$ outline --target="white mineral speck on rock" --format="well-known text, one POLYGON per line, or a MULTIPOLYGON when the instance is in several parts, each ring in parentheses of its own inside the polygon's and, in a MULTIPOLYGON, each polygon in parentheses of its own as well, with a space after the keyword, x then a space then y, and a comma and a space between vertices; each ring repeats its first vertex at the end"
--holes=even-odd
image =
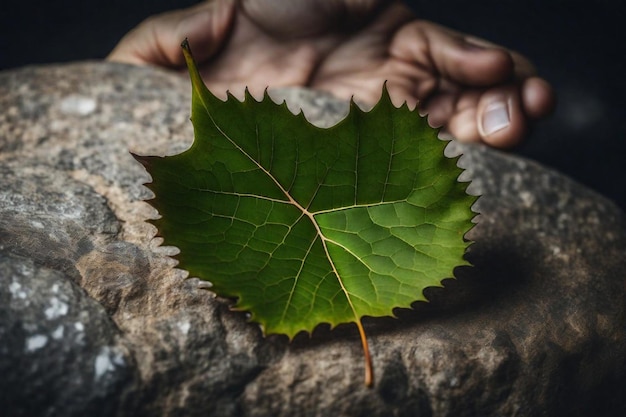
POLYGON ((77 322, 73 324, 76 331, 76 333, 74 337, 77 344, 81 344, 84 343, 85 336, 84 329, 85 329, 84 324, 80 322, 77 322))
POLYGON ((11 294, 14 298, 24 299, 28 297, 26 293, 22 288, 21 284, 17 282, 12 282, 9 286, 9 290, 11 294))
POLYGON ((52 338, 56 340, 60 340, 63 337, 64 333, 64 327, 63 325, 59 325, 52 334, 52 338))
POLYGON ((32 220, 30 225, 37 229, 44 229, 45 227, 45 225, 41 222, 37 220, 32 220))
POLYGON ((47 336, 43 335, 36 335, 29 337, 26 341, 26 348, 27 352, 32 352, 37 350, 43 347, 47 344, 48 339, 47 336))
POLYGON ((68 310, 68 305, 60 300, 56 297, 52 297, 50 301, 50 306, 44 311, 45 315, 48 320, 54 319, 67 314, 68 310))
POLYGON ((16 296, 17 292, 21 289, 21 284, 20 284, 16 282, 12 282, 9 286, 9 290, 13 296, 16 296))
POLYGON ((108 352, 102 352, 96 357, 94 366, 95 374, 95 379, 99 379, 106 373, 115 369, 108 355, 108 352))
POLYGON ((535 203, 535 198, 533 194, 531 192, 527 191, 522 191, 518 194, 522 202, 523 206, 528 208, 533 206, 535 203))
POLYGON ((125 363, 122 354, 118 351, 113 348, 106 346, 104 346, 96 358, 94 364, 94 368, 95 376, 96 380, 99 379, 107 373, 115 370, 115 366, 123 366, 125 363))
POLYGON ((74 95, 70 95, 62 100, 60 104, 60 109, 63 113, 84 116, 88 115, 94 112, 97 106, 97 102, 93 98, 82 96, 74 95))
POLYGON ((187 335, 189 331, 191 326, 189 321, 187 320, 183 320, 177 324, 182 334, 186 336, 187 335))

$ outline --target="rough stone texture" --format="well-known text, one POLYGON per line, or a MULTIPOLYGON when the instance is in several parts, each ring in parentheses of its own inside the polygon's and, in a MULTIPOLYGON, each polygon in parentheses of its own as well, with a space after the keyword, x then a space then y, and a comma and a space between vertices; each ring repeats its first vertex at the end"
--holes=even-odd
MULTIPOLYGON (((376 384, 371 390, 363 386, 362 353, 355 328, 343 325, 332 331, 323 325, 310 337, 301 334, 291 343, 279 336, 263 338, 257 326, 247 323, 245 314, 229 311, 228 301, 213 297, 201 282, 174 268, 171 248, 160 247, 152 227, 143 221, 157 214, 142 200, 150 194, 141 184, 150 179, 129 153, 166 155, 189 147, 193 133, 189 120, 190 89, 186 78, 153 69, 101 63, 79 63, 60 66, 34 67, 0 73, 0 375, 0 409, 12 416, 183 416, 614 416, 626 412, 624 400, 626 345, 625 303, 626 229, 624 214, 608 201, 564 177, 534 163, 481 147, 450 147, 450 152, 464 152, 461 162, 473 180, 470 191, 483 194, 476 204, 479 224, 469 233, 474 242, 467 257, 476 266, 457 269, 457 280, 445 280, 445 287, 426 290, 431 301, 397 313, 398 317, 366 320, 375 367, 376 384)), ((304 107, 309 120, 329 124, 345 111, 345 104, 302 89, 274 93, 304 107)))
POLYGON ((81 415, 106 416, 114 414, 126 400, 127 388, 137 381, 134 360, 125 347, 119 343, 119 331, 106 312, 97 302, 90 298, 66 274, 37 265, 31 260, 0 253, 0 274, 3 288, 0 292, 0 356, 0 388, 3 413, 10 409, 10 415, 40 416, 81 415))

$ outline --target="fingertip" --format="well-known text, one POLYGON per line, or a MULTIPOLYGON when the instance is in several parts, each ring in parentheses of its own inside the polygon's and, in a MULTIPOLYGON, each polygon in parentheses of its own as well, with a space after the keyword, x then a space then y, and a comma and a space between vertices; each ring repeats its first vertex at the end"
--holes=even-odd
POLYGON ((551 85, 544 79, 537 77, 532 77, 525 80, 521 88, 521 95, 524 111, 531 119, 538 119, 547 116, 554 111, 556 104, 556 95, 551 85))
POLYGON ((486 91, 481 98, 478 106, 477 117, 479 134, 484 142, 491 146, 499 148, 511 148, 521 143, 525 137, 531 121, 544 117, 552 112, 556 104, 555 93, 548 82, 538 77, 532 77, 525 80, 520 87, 513 85, 486 91))
POLYGON ((525 136, 527 126, 524 113, 522 109, 517 88, 512 86, 502 90, 491 90, 484 93, 480 100, 477 113, 477 124, 479 133, 483 141, 488 145, 499 148, 510 148, 519 144, 525 136))

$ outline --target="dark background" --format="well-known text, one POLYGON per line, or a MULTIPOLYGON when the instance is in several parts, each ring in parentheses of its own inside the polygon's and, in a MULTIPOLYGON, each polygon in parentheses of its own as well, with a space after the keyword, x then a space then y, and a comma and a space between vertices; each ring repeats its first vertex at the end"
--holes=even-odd
MULTIPOLYGON (((559 97, 558 108, 552 118, 537 125, 527 141, 516 152, 556 169, 610 198, 626 210, 626 85, 624 81, 626 49, 626 2, 619 0, 582 1, 578 0, 487 0, 483 1, 455 0, 410 1, 419 16, 492 41, 525 54, 535 63, 540 74, 553 84, 559 97)), ((3 2, 0 8, 0 70, 34 64, 90 59, 102 59, 125 33, 149 15, 194 4, 196 0, 138 0, 42 1, 15 0, 3 2)))

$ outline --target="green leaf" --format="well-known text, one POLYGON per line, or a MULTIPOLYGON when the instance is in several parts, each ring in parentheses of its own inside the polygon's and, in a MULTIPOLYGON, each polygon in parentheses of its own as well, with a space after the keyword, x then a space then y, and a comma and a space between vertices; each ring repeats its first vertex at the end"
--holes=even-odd
POLYGON ((367 113, 352 103, 348 117, 329 129, 314 127, 301 114, 293 115, 284 104, 275 104, 266 94, 260 103, 247 93, 243 103, 230 95, 226 101, 219 100, 205 86, 184 43, 193 88, 192 115, 196 139, 189 150, 171 157, 138 157, 154 179, 148 186, 155 194, 152 204, 163 217, 153 222, 167 245, 179 247, 178 264, 192 275, 211 282, 216 294, 237 299, 235 308, 248 311, 267 333, 284 334, 291 338, 301 331, 311 332, 319 323, 357 323, 369 364, 369 351, 360 318, 393 315, 393 308, 409 308, 416 300, 425 300, 423 290, 453 276, 454 267, 468 264, 462 257, 469 244, 463 237, 472 226, 472 205, 476 198, 466 194, 467 183, 457 182, 461 169, 442 153, 446 144, 417 112, 393 106, 385 89, 379 103, 367 113))

